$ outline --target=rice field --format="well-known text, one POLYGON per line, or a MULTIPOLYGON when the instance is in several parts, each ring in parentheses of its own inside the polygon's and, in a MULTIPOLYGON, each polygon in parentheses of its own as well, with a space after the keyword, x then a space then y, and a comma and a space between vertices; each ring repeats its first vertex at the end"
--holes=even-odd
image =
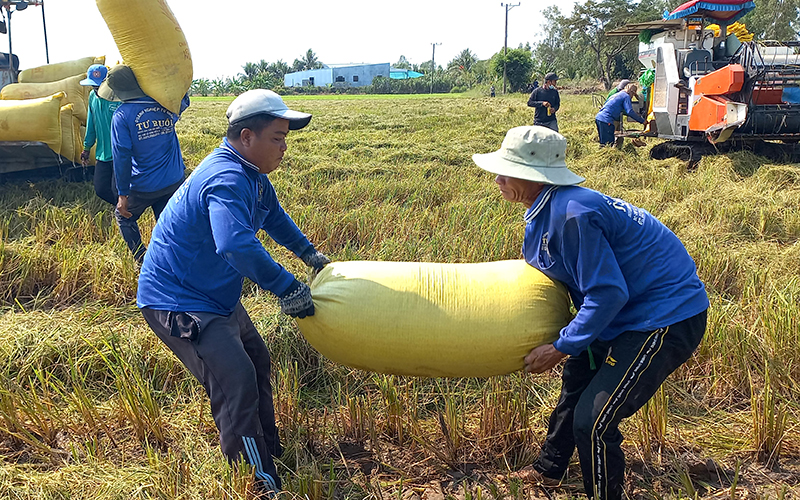
MULTIPOLYGON (((91 184, 50 180, 0 185, 0 499, 248 499, 251 471, 231 469, 219 451, 217 434, 203 389, 150 331, 135 307, 137 269, 113 222, 110 207, 93 195, 91 184)), ((800 499, 800 168, 741 153, 705 157, 691 173, 680 160, 650 161, 646 148, 599 149, 596 140, 590 96, 562 95, 561 131, 569 139, 568 162, 589 187, 626 200, 655 214, 680 237, 696 262, 711 299, 708 334, 693 358, 675 373, 648 405, 622 425, 629 468, 625 491, 634 499, 800 499)), ((270 294, 247 283, 243 303, 272 351, 276 412, 285 452, 277 463, 286 489, 281 498, 389 500, 570 498, 583 495, 577 458, 561 488, 546 491, 509 476, 536 456, 560 388, 558 373, 531 376, 520 373, 487 379, 419 379, 374 374, 336 365, 315 352, 270 294)), ((290 134, 285 162, 271 177, 285 209, 318 248, 336 260, 482 262, 520 257, 524 207, 503 202, 490 175, 473 165, 471 154, 496 150, 509 127, 533 123, 525 97, 445 96, 286 98, 288 106, 315 114, 310 127, 290 134)), ((195 99, 177 126, 187 168, 192 169, 219 143, 226 129, 224 114, 230 99, 195 99)), ((306 276, 302 262, 264 236, 264 244, 277 260, 299 276, 306 276)), ((149 213, 140 222, 146 242, 154 223, 149 213)))

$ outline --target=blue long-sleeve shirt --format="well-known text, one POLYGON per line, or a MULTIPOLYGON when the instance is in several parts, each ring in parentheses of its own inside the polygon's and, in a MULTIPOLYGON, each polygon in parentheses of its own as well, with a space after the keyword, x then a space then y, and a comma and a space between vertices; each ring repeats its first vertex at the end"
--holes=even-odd
POLYGON ((646 121, 633 110, 632 99, 628 92, 621 91, 611 96, 600 109, 596 116, 596 120, 605 123, 612 123, 615 121, 620 121, 623 112, 629 117, 639 123, 644 124, 646 121))
POLYGON ((140 273, 137 300, 137 306, 170 311, 208 312, 227 315, 233 311, 242 291, 243 277, 247 277, 262 288, 280 295, 293 283, 294 276, 273 260, 256 235, 259 229, 266 231, 272 239, 299 256, 312 245, 280 205, 275 191, 266 174, 260 174, 257 167, 242 157, 226 140, 205 158, 173 196, 159 218, 153 232, 140 273))
POLYGON ((554 345, 558 351, 571 355, 577 355, 596 339, 610 340, 627 331, 649 331, 670 325, 691 317, 707 309, 709 304, 704 286, 697 275, 694 262, 677 236, 647 211, 620 200, 589 189, 573 186, 546 186, 525 215, 526 227, 523 248, 524 260, 551 278, 564 283, 578 312, 574 319, 562 330, 554 345))
MULTIPOLYGON (((111 126, 111 133, 114 167, 118 194, 126 197, 132 191, 147 193, 157 192, 182 180, 185 169, 175 128, 179 116, 171 112, 149 97, 126 101, 119 105, 113 116, 111 126)), ((189 99, 186 95, 181 104, 181 114, 189 105, 189 99)))

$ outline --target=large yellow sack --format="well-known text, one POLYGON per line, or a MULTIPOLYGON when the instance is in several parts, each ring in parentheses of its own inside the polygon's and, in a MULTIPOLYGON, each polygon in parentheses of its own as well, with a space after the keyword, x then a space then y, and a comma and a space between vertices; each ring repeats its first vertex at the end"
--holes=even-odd
POLYGON ((523 260, 474 264, 405 263, 356 261, 331 263, 320 272, 311 285, 316 315, 297 320, 300 331, 313 347, 333 361, 353 367, 381 373, 430 377, 483 377, 505 374, 522 369, 525 357, 533 347, 553 342, 570 319, 568 294, 563 286, 554 282, 523 260))
POLYGON ((73 114, 80 119, 82 123, 86 123, 87 117, 87 106, 86 95, 83 87, 79 83, 86 75, 76 75, 58 81, 43 83, 18 83, 7 85, 0 90, 0 99, 9 99, 13 100, 30 99, 48 96, 58 92, 66 93, 62 104, 65 105, 69 103, 73 104, 73 114))
POLYGON ((94 64, 105 64, 105 56, 99 57, 86 57, 74 60, 40 66, 23 70, 18 74, 18 81, 21 83, 43 83, 52 82, 80 74, 85 78, 86 73, 89 67, 94 64))
POLYGON ((97 5, 115 41, 124 63, 131 67, 142 90, 172 112, 179 114, 181 101, 192 83, 193 70, 190 51, 184 35, 177 21, 165 0, 96 0, 97 5))
POLYGON ((25 100, 0 100, 0 141, 40 141, 45 143, 56 153, 60 153, 62 139, 61 135, 60 112, 61 102, 64 97, 64 93, 60 92, 53 95, 41 98, 25 100))
POLYGON ((80 163, 80 154, 83 150, 80 120, 73 115, 73 106, 71 103, 62 106, 60 111, 61 117, 60 117, 62 133, 61 155, 71 161, 78 164, 80 163))

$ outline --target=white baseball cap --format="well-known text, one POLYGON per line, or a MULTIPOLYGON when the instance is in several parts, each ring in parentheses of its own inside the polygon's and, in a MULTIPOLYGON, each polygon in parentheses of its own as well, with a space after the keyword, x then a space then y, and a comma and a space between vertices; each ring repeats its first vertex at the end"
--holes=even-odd
POLYGON ((569 170, 566 165, 566 139, 560 134, 546 127, 534 126, 515 127, 508 131, 499 150, 491 153, 472 155, 473 160, 480 168, 495 174, 542 183, 557 185, 576 185, 586 180, 569 170))
POLYGON ((228 108, 226 114, 230 125, 243 120, 261 114, 266 114, 288 120, 290 130, 302 129, 310 122, 312 115, 292 110, 288 108, 279 95, 272 91, 263 89, 254 89, 246 92, 235 98, 228 108))

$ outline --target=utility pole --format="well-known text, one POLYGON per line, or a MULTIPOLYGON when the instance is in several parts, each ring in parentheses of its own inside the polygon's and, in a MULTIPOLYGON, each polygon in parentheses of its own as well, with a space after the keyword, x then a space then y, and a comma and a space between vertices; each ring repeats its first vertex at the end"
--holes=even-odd
POLYGON ((520 3, 512 4, 504 3, 500 5, 505 7, 505 27, 504 50, 504 57, 503 80, 503 93, 506 94, 507 84, 507 46, 508 24, 508 11, 512 9, 517 6, 520 6, 520 3))
POLYGON ((436 70, 435 59, 435 48, 437 45, 441 45, 441 43, 435 43, 431 42, 432 48, 432 68, 431 75, 430 92, 432 95, 433 91, 433 78, 436 70))

